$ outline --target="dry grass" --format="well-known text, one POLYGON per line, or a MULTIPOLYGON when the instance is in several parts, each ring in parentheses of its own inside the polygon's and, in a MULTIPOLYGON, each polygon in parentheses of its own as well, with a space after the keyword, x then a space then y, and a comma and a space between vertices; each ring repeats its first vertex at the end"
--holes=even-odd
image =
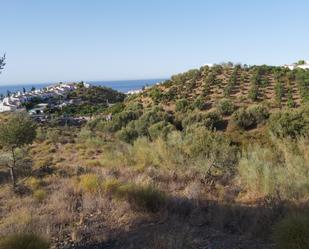
POLYGON ((294 200, 308 199, 309 195, 309 183, 308 185, 309 173, 308 157, 309 145, 308 138, 300 138, 300 140, 296 142, 291 140, 282 140, 274 139, 275 150, 272 148, 255 145, 249 147, 245 152, 239 163, 239 177, 241 184, 245 188, 247 192, 259 196, 278 196, 283 199, 294 200))
POLYGON ((80 183, 79 183, 82 190, 82 191, 86 192, 95 193, 100 192, 100 191, 102 187, 102 181, 98 175, 94 174, 88 174, 80 176, 80 183))
MULTIPOLYGON (((211 178, 207 178, 208 163, 219 158, 223 164, 231 159, 228 145, 222 140, 216 140, 200 131, 201 133, 185 136, 178 132, 171 133, 168 140, 158 139, 150 142, 146 139, 138 139, 136 143, 131 145, 116 142, 97 144, 88 147, 81 141, 58 146, 51 155, 49 149, 54 148, 52 144, 44 142, 36 142, 31 149, 36 170, 47 164, 53 168, 53 172, 30 177, 22 181, 32 192, 19 196, 13 194, 8 185, 2 184, 0 190, 0 235, 18 232, 31 231, 64 241, 69 237, 82 244, 87 239, 100 242, 118 237, 119 233, 129 233, 136 227, 141 234, 143 229, 138 224, 148 224, 160 221, 169 223, 168 218, 175 215, 186 224, 202 225, 207 224, 225 232, 258 234, 258 231, 267 231, 262 235, 270 234, 271 225, 279 219, 271 204, 257 208, 259 199, 271 194, 275 195, 280 184, 280 196, 296 203, 303 201, 307 193, 305 182, 308 178, 305 162, 309 159, 308 141, 304 138, 294 144, 290 141, 273 140, 273 145, 279 153, 279 157, 267 146, 254 146, 244 153, 239 165, 239 185, 232 181, 224 181, 220 178, 215 178, 223 172, 215 168, 211 178), (250 195, 251 206, 244 206, 243 201, 249 200, 245 196, 250 195), (282 162, 281 167, 272 172, 273 167, 282 162), (259 167, 271 168, 262 170, 263 174, 259 174, 259 167), (248 222, 252 223, 251 229, 246 229, 248 222), (212 151, 208 148, 216 149, 212 151)), ((158 234, 150 248, 189 248, 193 245, 191 235, 187 237, 177 233, 170 232, 164 235, 158 234)), ((60 243, 53 240, 53 244, 60 248, 60 243)))

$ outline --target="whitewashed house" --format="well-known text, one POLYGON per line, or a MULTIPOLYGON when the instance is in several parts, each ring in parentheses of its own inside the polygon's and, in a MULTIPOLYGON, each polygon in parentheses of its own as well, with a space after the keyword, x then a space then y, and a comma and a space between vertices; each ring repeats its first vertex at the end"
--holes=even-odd
POLYGON ((305 61, 305 64, 301 65, 298 65, 298 68, 307 69, 309 69, 309 61, 305 61))
POLYGON ((0 112, 11 112, 16 111, 17 107, 16 109, 16 106, 8 104, 4 102, 0 102, 0 112))
MULTIPOLYGON (((57 97, 58 96, 62 98, 66 96, 67 93, 76 89, 77 89, 77 85, 73 83, 59 83, 59 84, 48 86, 42 89, 36 89, 36 90, 23 93, 19 91, 9 97, 5 97, 2 101, 0 99, 0 112, 6 112, 23 110, 22 104, 30 101, 34 98, 38 97, 47 100, 53 97, 57 97)), ((46 107, 39 104, 35 109, 31 110, 30 114, 43 114, 46 107)), ((67 103, 63 98, 62 102, 64 106, 71 103, 67 103)), ((86 87, 90 87, 90 85, 86 83, 86 87)))
POLYGON ((282 67, 290 68, 288 69, 293 70, 297 68, 306 69, 304 70, 309 69, 309 61, 305 60, 303 64, 295 63, 294 63, 290 65, 285 65, 282 67))

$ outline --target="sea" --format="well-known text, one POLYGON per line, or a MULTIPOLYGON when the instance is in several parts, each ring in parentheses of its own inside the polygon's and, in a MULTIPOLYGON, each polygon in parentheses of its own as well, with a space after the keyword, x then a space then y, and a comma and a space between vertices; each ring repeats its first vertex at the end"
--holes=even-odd
MULTIPOLYGON (((129 91, 142 89, 142 88, 147 86, 151 86, 159 82, 166 80, 166 79, 142 79, 137 80, 129 80, 107 81, 84 81, 86 82, 96 86, 104 86, 109 87, 121 92, 126 93, 129 91)), ((6 95, 8 91, 12 93, 14 92, 21 91, 22 91, 24 87, 26 91, 30 91, 32 87, 35 87, 35 89, 40 89, 50 85, 56 84, 54 83, 37 83, 33 84, 29 83, 24 84, 0 85, 0 94, 6 95)))

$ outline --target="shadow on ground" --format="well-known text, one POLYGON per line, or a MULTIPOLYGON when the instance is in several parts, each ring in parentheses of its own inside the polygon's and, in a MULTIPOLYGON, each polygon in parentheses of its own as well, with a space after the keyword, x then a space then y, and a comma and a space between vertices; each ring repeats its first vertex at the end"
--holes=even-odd
POLYGON ((105 227, 100 231, 95 231, 97 239, 107 233, 112 233, 115 235, 104 242, 98 243, 91 243, 91 235, 82 238, 78 244, 60 248, 63 249, 132 249, 188 249, 192 248, 197 249, 267 249, 274 248, 271 238, 272 226, 289 212, 299 209, 287 203, 273 199, 265 199, 257 206, 244 206, 233 203, 220 203, 213 201, 206 201, 202 202, 190 199, 173 198, 169 200, 165 208, 161 210, 160 215, 156 214, 152 222, 141 220, 137 221, 135 225, 129 228, 118 231, 108 231, 105 227))

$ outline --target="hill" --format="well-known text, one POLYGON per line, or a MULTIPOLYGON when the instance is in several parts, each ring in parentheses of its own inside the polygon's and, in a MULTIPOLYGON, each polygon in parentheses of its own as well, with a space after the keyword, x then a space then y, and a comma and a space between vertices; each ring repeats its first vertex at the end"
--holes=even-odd
MULTIPOLYGON (((60 125, 54 122, 42 124, 36 127, 36 137, 26 141, 31 144, 17 147, 13 142, 13 153, 7 148, 13 141, 28 138, 15 133, 22 128, 14 120, 15 115, 0 116, 0 131, 9 131, 0 137, 0 204, 0 236, 11 241, 21 241, 17 235, 36 234, 50 241, 53 248, 61 249, 126 248, 156 249, 193 248, 259 249, 290 248, 301 241, 300 249, 307 249, 309 194, 308 183, 309 140, 308 71, 300 69, 291 70, 279 67, 218 65, 211 68, 207 66, 175 76, 161 84, 145 89, 142 93, 131 95, 122 101, 123 95, 104 89, 82 89, 72 93, 72 98, 84 99, 87 108, 78 108, 72 113, 87 112, 89 106, 93 109, 91 121, 81 126, 60 125), (9 175, 11 165, 15 165, 16 186, 12 188, 9 175), (105 105, 110 96, 115 100, 113 105, 105 105), (94 90, 99 96, 91 97, 94 90)), ((17 116, 18 120, 30 122, 26 117, 17 116)), ((32 134, 31 130, 25 124, 24 129, 32 134)))
MULTIPOLYGON (((107 123, 104 118, 98 117, 93 124, 95 126, 99 125, 102 131, 114 133, 121 139, 127 142, 133 142, 138 136, 145 136, 154 138, 162 133, 166 134, 173 130, 183 131, 193 125, 199 125, 211 130, 230 132, 243 130, 250 131, 264 132, 263 128, 271 116, 279 122, 285 122, 278 116, 291 114, 291 120, 293 115, 302 115, 303 112, 307 113, 307 106, 309 90, 309 70, 298 69, 292 70, 283 67, 259 66, 245 66, 224 64, 211 67, 206 66, 173 76, 169 80, 146 89, 142 93, 131 95, 125 100, 124 104, 106 111, 113 113, 113 120, 107 123)), ((305 118, 295 133, 290 129, 289 135, 296 135, 304 132, 308 128, 300 129, 309 125, 305 118)), ((273 131, 279 133, 283 131, 276 131, 276 125, 272 125, 273 131)))
POLYGON ((175 110, 175 103, 179 100, 184 99, 188 100, 191 105, 198 101, 202 101, 210 108, 216 105, 219 100, 223 98, 229 98, 238 107, 259 103, 263 103, 268 104, 271 108, 294 107, 298 107, 308 100, 309 92, 309 70, 297 69, 292 70, 282 67, 276 67, 264 65, 262 66, 251 66, 231 65, 226 64, 222 65, 216 65, 212 67, 204 66, 199 69, 194 69, 187 72, 172 76, 171 79, 146 91, 140 96, 137 99, 145 105, 161 102, 167 110, 175 110))

